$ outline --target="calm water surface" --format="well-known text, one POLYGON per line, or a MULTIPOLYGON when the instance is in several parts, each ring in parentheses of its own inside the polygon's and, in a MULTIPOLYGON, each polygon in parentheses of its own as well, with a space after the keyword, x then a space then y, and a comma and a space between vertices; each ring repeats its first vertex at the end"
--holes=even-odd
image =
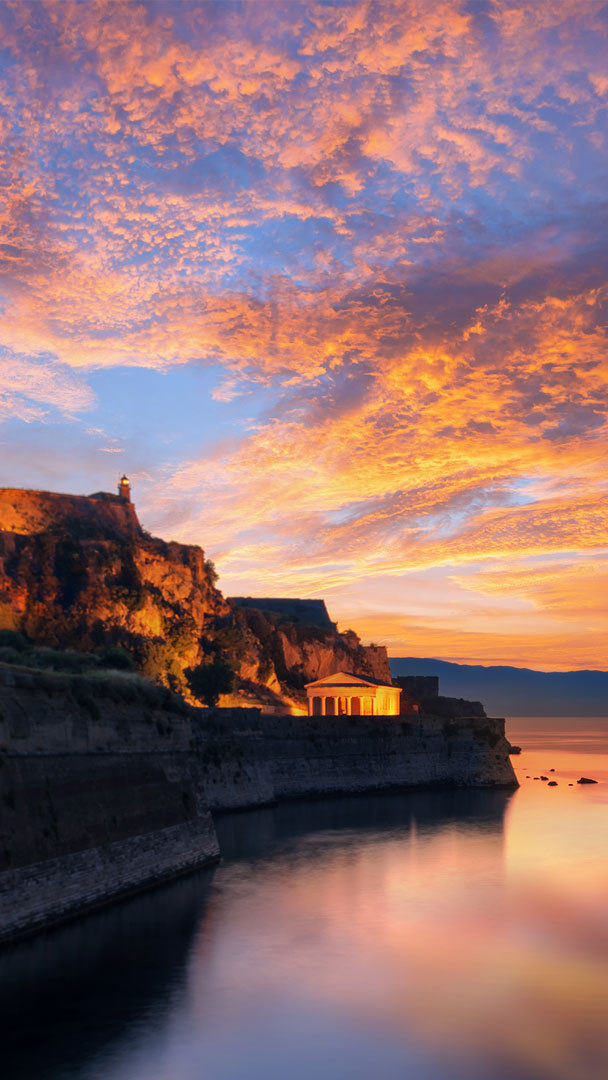
POLYGON ((510 738, 525 749, 514 761, 522 786, 517 792, 422 792, 296 804, 226 817, 219 821, 222 864, 12 949, 0 957, 0 1006, 3 1019, 2 1076, 7 1080, 403 1080, 604 1080, 608 1073, 608 720, 516 720, 509 724, 510 738), (582 774, 601 781, 589 787, 575 785, 582 774), (556 788, 533 778, 542 774, 559 781, 556 788))

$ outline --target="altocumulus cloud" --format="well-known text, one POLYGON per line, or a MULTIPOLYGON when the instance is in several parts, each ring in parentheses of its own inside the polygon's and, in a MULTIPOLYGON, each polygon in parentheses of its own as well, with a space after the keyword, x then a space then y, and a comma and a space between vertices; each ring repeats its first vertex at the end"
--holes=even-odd
MULTIPOLYGON (((606 257, 598 238, 605 220, 606 16, 593 2, 387 3, 285 4, 45 3, 0 4, 4 62, 0 77, 1 172, 0 250, 1 413, 39 424, 55 409, 71 417, 95 404, 86 381, 93 370, 213 365, 223 377, 213 401, 200 402, 212 435, 217 411, 262 387, 273 401, 247 416, 236 412, 232 434, 201 449, 193 426, 190 451, 156 463, 153 498, 139 500, 149 524, 179 523, 180 535, 216 550, 228 586, 332 591, 335 613, 350 615, 349 586, 395 574, 463 573, 460 626, 471 635, 466 596, 487 594, 491 561, 512 560, 511 579, 531 596, 521 563, 584 550, 587 567, 606 544, 604 455, 607 392, 605 343, 606 257)), ((560 653, 559 596, 546 585, 527 603, 527 649, 535 628, 560 653), (540 618, 551 607, 552 631, 540 618)), ((458 634, 445 615, 446 648, 455 656, 458 634)), ((577 631, 564 594, 568 649, 577 631)), ((519 629, 510 621, 511 646, 500 645, 513 658, 519 629)), ((601 662, 592 631, 589 658, 601 662)), ((592 573, 584 573, 581 589, 592 590, 592 573)))

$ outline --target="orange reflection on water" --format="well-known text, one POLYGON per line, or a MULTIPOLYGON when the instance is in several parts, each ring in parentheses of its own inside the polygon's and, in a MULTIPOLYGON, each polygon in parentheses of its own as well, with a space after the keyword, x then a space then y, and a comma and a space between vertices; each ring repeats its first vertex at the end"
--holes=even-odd
POLYGON ((229 1001, 267 1006, 270 1000, 313 1002, 329 1014, 346 1018, 359 1029, 368 1027, 425 1050, 446 1069, 477 1069, 489 1076, 544 1077, 560 1080, 600 1080, 608 1054, 608 926, 605 903, 608 893, 608 872, 603 858, 608 812, 605 788, 566 787, 571 771, 591 771, 608 781, 608 758, 597 756, 580 770, 580 753, 553 750, 548 761, 545 751, 523 752, 517 769, 553 767, 560 787, 548 789, 546 782, 527 780, 509 802, 504 830, 501 815, 482 821, 411 821, 402 830, 347 836, 343 832, 311 834, 293 854, 252 867, 226 866, 213 916, 214 929, 201 952, 193 955, 190 976, 190 1006, 194 1016, 216 1015, 213 1000, 218 983, 229 1001))
POLYGON ((608 765, 604 726, 557 724, 558 734, 541 723, 509 723, 509 737, 524 748, 514 761, 522 782, 517 792, 420 792, 285 805, 218 820, 223 859, 216 872, 186 966, 164 1014, 151 1014, 128 1031, 81 1080, 285 1080, 496 1080, 604 1080, 608 1049, 608 874, 605 852, 608 829, 608 765), (576 786, 579 774, 600 779, 598 786, 576 786), (526 776, 555 776, 558 787, 526 776))

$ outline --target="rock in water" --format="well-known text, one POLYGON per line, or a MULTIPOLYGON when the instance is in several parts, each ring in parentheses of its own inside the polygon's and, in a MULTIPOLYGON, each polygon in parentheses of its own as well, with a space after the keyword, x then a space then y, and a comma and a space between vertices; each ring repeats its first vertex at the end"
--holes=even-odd
POLYGON ((553 780, 550 780, 547 786, 558 786, 558 785, 557 781, 553 780))
POLYGON ((597 780, 585 777, 581 777, 577 782, 579 784, 595 784, 599 782, 597 780))

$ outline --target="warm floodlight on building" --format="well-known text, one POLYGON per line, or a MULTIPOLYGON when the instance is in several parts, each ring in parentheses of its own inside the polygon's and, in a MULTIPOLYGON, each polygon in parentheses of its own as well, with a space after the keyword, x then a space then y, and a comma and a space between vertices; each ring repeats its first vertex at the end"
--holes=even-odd
POLYGON ((130 502, 130 483, 128 477, 125 475, 123 475, 120 480, 118 487, 118 492, 119 496, 128 502, 130 502))

